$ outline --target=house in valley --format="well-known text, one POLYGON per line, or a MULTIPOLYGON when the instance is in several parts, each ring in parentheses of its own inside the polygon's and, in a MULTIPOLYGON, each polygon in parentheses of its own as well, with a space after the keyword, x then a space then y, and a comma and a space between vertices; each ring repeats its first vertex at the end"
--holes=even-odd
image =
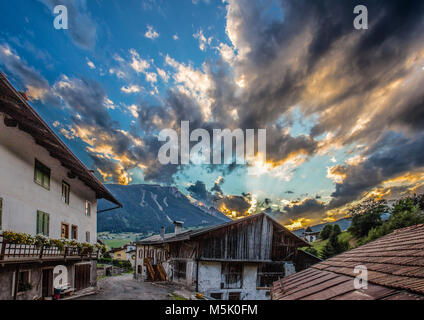
POLYGON ((267 214, 261 213, 219 225, 196 230, 183 230, 181 222, 175 222, 175 233, 165 234, 164 228, 160 234, 152 236, 137 243, 136 269, 136 278, 145 281, 170 281, 182 284, 192 290, 216 299, 235 300, 270 299, 270 287, 274 281, 306 268, 321 260, 298 249, 310 245, 292 233, 267 214))
POLYGON ((305 239, 307 242, 311 243, 317 241, 319 238, 320 232, 318 231, 315 232, 309 227, 302 233, 301 238, 305 239))
POLYGON ((25 95, 17 91, 9 82, 4 75, 0 73, 0 299, 34 299, 52 296, 54 288, 55 266, 63 266, 60 274, 67 276, 63 278, 60 285, 71 290, 78 290, 94 285, 96 281, 97 237, 97 199, 102 198, 109 200, 116 207, 121 205, 95 176, 82 163, 51 129, 28 103, 25 95), (44 242, 33 243, 34 238, 44 242))
POLYGON ((130 243, 118 248, 114 248, 109 251, 110 255, 111 255, 112 259, 116 260, 125 261, 129 261, 134 269, 135 265, 136 255, 135 257, 136 250, 136 246, 134 243, 130 243))

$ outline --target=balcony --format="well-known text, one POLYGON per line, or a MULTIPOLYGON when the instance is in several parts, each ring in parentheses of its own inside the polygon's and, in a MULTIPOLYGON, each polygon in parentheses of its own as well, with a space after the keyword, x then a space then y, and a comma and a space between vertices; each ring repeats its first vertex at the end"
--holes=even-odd
POLYGON ((7 243, 0 234, 0 264, 24 263, 33 262, 79 260, 89 260, 98 259, 101 250, 96 249, 92 252, 90 252, 86 249, 75 246, 67 246, 62 249, 57 248, 59 247, 29 245, 21 244, 7 243))

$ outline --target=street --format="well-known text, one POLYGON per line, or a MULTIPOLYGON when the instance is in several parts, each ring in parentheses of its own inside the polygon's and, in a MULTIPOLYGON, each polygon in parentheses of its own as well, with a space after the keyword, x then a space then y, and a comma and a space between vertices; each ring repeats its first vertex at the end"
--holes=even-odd
POLYGON ((77 300, 170 300, 169 294, 173 291, 172 287, 159 286, 148 282, 137 281, 133 279, 133 274, 125 274, 123 275, 103 278, 98 281, 99 290, 98 294, 77 298, 77 300))

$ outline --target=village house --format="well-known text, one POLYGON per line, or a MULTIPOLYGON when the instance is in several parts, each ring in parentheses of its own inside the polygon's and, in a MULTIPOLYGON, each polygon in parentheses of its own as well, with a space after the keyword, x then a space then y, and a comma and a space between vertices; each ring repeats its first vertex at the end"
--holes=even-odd
POLYGON ((292 233, 281 225, 267 214, 261 213, 220 225, 205 228, 198 230, 183 230, 181 222, 176 221, 174 233, 166 234, 163 228, 161 234, 152 236, 137 243, 136 270, 136 278, 143 281, 170 281, 182 284, 189 289, 203 294, 214 299, 235 300, 270 299, 270 287, 274 281, 304 269, 321 260, 298 249, 310 245, 292 233))
POLYGON ((25 95, 15 90, 4 75, 0 73, 0 289, 0 299, 34 299, 52 296, 54 292, 53 281, 55 267, 61 265, 65 267, 68 283, 61 283, 61 288, 71 291, 83 289, 92 286, 96 283, 96 260, 98 255, 97 238, 97 199, 102 198, 110 201, 114 207, 121 205, 99 181, 68 148, 28 103, 25 95), (68 239, 72 245, 31 244, 19 242, 16 238, 17 233, 29 235, 50 241, 68 239))
POLYGON ((302 238, 308 242, 311 243, 317 241, 319 237, 320 233, 319 231, 315 232, 309 227, 302 233, 301 238, 302 238))
POLYGON ((136 257, 136 246, 134 243, 130 243, 118 248, 114 248, 109 251, 110 255, 111 255, 112 259, 116 260, 125 261, 129 261, 134 269, 135 265, 136 257))
POLYGON ((364 245, 321 262, 301 272, 274 282, 272 292, 272 300, 424 300, 424 225, 418 225, 397 230, 390 234, 364 245))

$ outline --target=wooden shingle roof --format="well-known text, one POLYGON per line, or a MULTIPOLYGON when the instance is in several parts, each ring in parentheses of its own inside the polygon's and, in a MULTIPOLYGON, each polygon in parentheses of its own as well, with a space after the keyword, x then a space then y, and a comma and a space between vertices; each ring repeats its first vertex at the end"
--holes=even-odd
POLYGON ((74 177, 78 177, 81 181, 94 191, 95 191, 97 199, 103 198, 121 207, 123 206, 96 177, 76 156, 53 131, 27 101, 25 95, 17 91, 7 79, 5 75, 0 72, 0 111, 8 116, 5 119, 9 126, 16 126, 21 130, 31 135, 37 144, 43 147, 49 152, 50 156, 60 161, 62 166, 69 170, 69 174, 74 177))

